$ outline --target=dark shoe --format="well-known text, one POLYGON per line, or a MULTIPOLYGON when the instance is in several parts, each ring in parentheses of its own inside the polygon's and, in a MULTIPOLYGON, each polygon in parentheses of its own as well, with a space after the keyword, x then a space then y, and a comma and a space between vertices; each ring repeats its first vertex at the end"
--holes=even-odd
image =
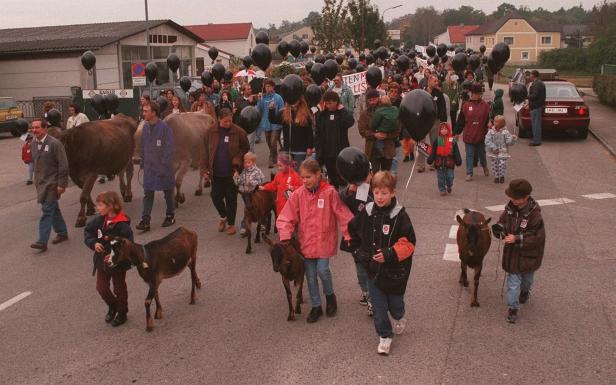
POLYGON ((33 181, 29 180, 26 182, 26 185, 32 185, 33 183, 33 181))
POLYGON ((47 245, 42 243, 36 242, 30 245, 30 247, 34 249, 41 250, 39 251, 43 252, 47 251, 47 245))
POLYGON ((410 162, 411 160, 409 155, 408 155, 404 157, 403 162, 410 162))
POLYGON ((143 219, 142 219, 136 227, 137 230, 143 231, 145 232, 150 230, 150 225, 149 220, 143 219))
POLYGON ((500 182, 502 185, 505 181, 505 178, 506 177, 502 176, 500 178, 500 182))
POLYGON ((409 157, 410 161, 414 161, 415 159, 415 158, 414 154, 410 154, 409 157))
POLYGON ((118 312, 117 314, 111 323, 112 326, 115 327, 119 326, 125 323, 127 319, 127 317, 126 313, 118 312))
POLYGON ((117 312, 115 308, 115 306, 109 306, 108 312, 107 313, 105 317, 105 322, 108 323, 115 319, 117 312))
POLYGON ((498 177, 494 179, 494 183, 497 184, 501 183, 500 182, 500 177, 499 179, 498 177))
POLYGON ((52 244, 58 244, 60 243, 68 240, 68 235, 62 235, 58 234, 52 241, 52 244))
POLYGON ((322 308, 320 306, 318 307, 313 307, 307 318, 307 322, 309 323, 313 323, 317 321, 323 314, 322 308))
POLYGON ((448 194, 451 194, 452 192, 452 186, 447 186, 447 190, 446 188, 448 194))
POLYGON ((507 322, 514 324, 515 324, 517 320, 517 315, 518 311, 519 310, 510 308, 508 311, 507 322))
POLYGON ((519 302, 520 304, 524 304, 528 301, 530 294, 528 291, 521 291, 519 298, 519 302))
POLYGON ((331 295, 326 296, 326 316, 331 317, 335 315, 337 311, 337 303, 335 294, 331 294, 331 295))
POLYGON ((535 143, 531 142, 530 144, 529 142, 529 146, 541 146, 541 143, 535 143))
POLYGON ((167 215, 164 220, 162 224, 162 227, 168 227, 174 224, 175 222, 174 216, 170 215, 167 215))

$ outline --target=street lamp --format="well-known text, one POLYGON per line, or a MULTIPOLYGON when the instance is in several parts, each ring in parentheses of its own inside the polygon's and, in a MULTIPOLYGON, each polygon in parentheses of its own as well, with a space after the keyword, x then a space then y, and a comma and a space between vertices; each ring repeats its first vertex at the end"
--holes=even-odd
POLYGON ((387 8, 384 10, 383 11, 381 16, 384 22, 384 16, 386 11, 394 9, 401 7, 402 7, 402 4, 398 4, 400 5, 397 5, 387 8))

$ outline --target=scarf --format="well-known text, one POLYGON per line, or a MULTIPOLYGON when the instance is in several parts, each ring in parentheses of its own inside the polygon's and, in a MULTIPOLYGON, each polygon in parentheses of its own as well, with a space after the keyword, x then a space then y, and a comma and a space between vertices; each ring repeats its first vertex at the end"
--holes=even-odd
POLYGON ((437 147, 436 151, 438 156, 447 157, 452 155, 452 145, 453 141, 451 140, 452 136, 451 132, 451 128, 448 124, 448 133, 444 136, 440 134, 440 126, 439 129, 439 135, 437 141, 437 147))

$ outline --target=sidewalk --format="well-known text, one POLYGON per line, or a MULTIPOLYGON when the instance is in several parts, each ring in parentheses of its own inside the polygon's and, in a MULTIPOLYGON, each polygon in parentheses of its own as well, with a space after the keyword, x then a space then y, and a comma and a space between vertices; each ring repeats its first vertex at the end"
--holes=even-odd
POLYGON ((600 103, 594 91, 588 87, 579 89, 585 93, 584 99, 589 107, 591 120, 590 125, 591 134, 608 149, 615 158, 616 156, 616 109, 600 103))

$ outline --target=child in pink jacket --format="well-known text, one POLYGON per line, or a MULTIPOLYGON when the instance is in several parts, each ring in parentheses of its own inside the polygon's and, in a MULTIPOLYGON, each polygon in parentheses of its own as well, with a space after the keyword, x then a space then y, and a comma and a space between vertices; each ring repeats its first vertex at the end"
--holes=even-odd
POLYGON ((312 308, 306 322, 315 323, 323 314, 317 279, 317 274, 320 278, 326 298, 326 316, 334 316, 337 310, 336 297, 334 293, 331 272, 329 266, 329 258, 337 254, 338 238, 337 224, 342 231, 345 240, 349 241, 348 224, 353 216, 351 212, 341 200, 336 190, 321 178, 321 170, 318 162, 312 159, 308 159, 303 162, 300 168, 300 174, 303 186, 294 191, 278 218, 276 223, 281 242, 287 241, 291 239, 296 226, 298 227, 299 242, 304 259, 307 283, 311 300, 312 308))

